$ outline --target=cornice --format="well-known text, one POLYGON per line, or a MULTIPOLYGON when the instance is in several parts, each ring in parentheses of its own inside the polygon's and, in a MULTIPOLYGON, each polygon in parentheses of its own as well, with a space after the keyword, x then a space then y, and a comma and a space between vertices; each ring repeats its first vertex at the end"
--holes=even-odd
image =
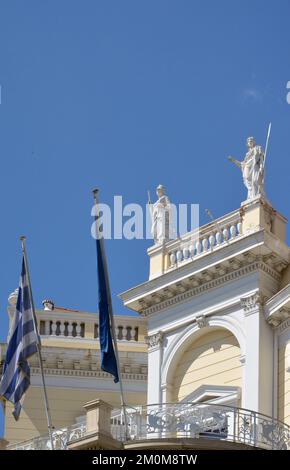
POLYGON ((147 316, 167 308, 168 307, 187 300, 191 298, 204 293, 221 286, 222 285, 250 274, 259 270, 264 272, 270 276, 277 281, 279 281, 281 276, 272 268, 267 265, 262 261, 257 261, 252 263, 230 272, 222 276, 216 278, 210 281, 204 283, 197 287, 191 289, 160 302, 141 311, 141 315, 147 316))
MULTIPOLYGON (((164 274, 140 284, 118 295, 126 305, 143 297, 162 288, 165 284, 168 286, 181 281, 194 274, 199 274, 213 266, 236 259, 238 255, 241 256, 248 256, 252 250, 263 245, 265 236, 264 231, 260 229, 260 231, 243 236, 233 243, 222 245, 215 251, 206 253, 189 260, 188 262, 179 266, 175 269, 170 269, 164 273, 164 274)), ((254 259, 255 255, 250 254, 254 259)))
POLYGON ((274 327, 278 327, 283 324, 285 320, 287 321, 290 317, 290 284, 286 286, 269 299, 268 300, 265 305, 265 313, 267 321, 274 327))

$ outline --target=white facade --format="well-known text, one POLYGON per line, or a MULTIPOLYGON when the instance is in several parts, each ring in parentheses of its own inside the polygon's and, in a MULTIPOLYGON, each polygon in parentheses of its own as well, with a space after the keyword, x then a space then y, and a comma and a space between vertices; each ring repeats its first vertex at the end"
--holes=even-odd
MULTIPOLYGON (((278 402, 282 392, 279 386, 279 348, 290 343, 290 312, 285 306, 290 299, 290 286, 280 289, 288 275, 289 249, 285 242, 285 218, 276 212, 263 197, 242 204, 240 209, 201 228, 197 243, 193 244, 196 234, 190 233, 179 239, 154 246, 147 251, 150 257, 150 274, 147 282, 121 294, 124 304, 147 318, 149 351, 148 356, 148 387, 147 404, 185 400, 218 398, 225 403, 232 403, 232 393, 236 389, 237 406, 290 422, 289 406, 285 402, 283 411, 278 402), (210 340, 206 350, 208 334, 217 339, 224 332, 234 338, 237 344, 221 344, 221 354, 210 351, 210 340), (227 357, 225 352, 231 345, 233 357, 227 357), (176 383, 181 383, 186 394, 180 392, 176 383), (200 356, 194 349, 195 344, 199 344, 200 356), (237 351, 239 351, 239 367, 237 363, 237 351), (185 371, 184 377, 180 377, 181 370, 185 371)), ((285 390, 285 401, 289 400, 289 391, 285 390)))

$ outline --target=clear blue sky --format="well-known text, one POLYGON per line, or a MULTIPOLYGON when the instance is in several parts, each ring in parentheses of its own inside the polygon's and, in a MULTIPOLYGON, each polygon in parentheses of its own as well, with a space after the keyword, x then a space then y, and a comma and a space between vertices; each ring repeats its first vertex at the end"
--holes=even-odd
MULTIPOLYGON (((267 164, 267 195, 276 208, 289 218, 290 128, 290 106, 286 101, 286 85, 290 77, 290 1, 269 1, 126 0, 118 1, 28 1, 0 1, 0 78, 1 90, 0 123, 1 276, 0 291, 0 340, 4 341, 7 333, 7 297, 18 285, 21 257, 19 235, 26 233, 34 295, 38 308, 44 298, 52 298, 58 305, 96 311, 97 292, 95 246, 90 234, 91 188, 100 186, 102 202, 111 203, 114 194, 123 195, 124 202, 146 203, 147 189, 153 190, 159 182, 165 185, 173 202, 200 203, 201 222, 205 222, 204 209, 208 206, 216 217, 237 208, 246 197, 239 171, 225 159, 230 153, 239 158, 244 156, 246 136, 254 135, 258 143, 264 145, 268 123, 272 120, 272 134, 267 164)), ((150 241, 111 241, 106 244, 116 313, 125 312, 116 294, 147 279, 148 273, 147 249, 150 241)))

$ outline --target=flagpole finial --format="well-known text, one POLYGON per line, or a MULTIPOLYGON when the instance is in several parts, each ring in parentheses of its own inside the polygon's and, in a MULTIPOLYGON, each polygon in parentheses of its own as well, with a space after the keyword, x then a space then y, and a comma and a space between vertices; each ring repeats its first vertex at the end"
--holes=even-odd
POLYGON ((98 194, 99 190, 98 188, 94 188, 92 191, 92 192, 94 196, 98 194))
POLYGON ((21 237, 20 235, 20 240, 23 241, 27 240, 26 239, 26 236, 22 235, 21 237))

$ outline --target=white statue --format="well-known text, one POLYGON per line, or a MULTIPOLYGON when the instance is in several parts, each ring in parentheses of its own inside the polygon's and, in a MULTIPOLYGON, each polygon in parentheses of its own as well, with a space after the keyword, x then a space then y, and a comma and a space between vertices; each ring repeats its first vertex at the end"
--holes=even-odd
POLYGON ((230 161, 237 165, 242 170, 243 180, 246 187, 248 191, 247 199, 250 200, 260 195, 264 195, 264 179, 265 175, 264 168, 264 153, 261 146, 256 145, 255 141, 253 137, 249 137, 247 140, 247 144, 248 150, 243 161, 239 161, 232 157, 228 157, 230 161))
POLYGON ((165 193, 165 188, 163 185, 159 185, 156 190, 158 199, 152 206, 149 195, 149 207, 150 209, 152 222, 151 231, 155 243, 162 243, 163 241, 167 241, 171 238, 173 238, 172 223, 172 216, 171 205, 170 201, 168 197, 165 193))

